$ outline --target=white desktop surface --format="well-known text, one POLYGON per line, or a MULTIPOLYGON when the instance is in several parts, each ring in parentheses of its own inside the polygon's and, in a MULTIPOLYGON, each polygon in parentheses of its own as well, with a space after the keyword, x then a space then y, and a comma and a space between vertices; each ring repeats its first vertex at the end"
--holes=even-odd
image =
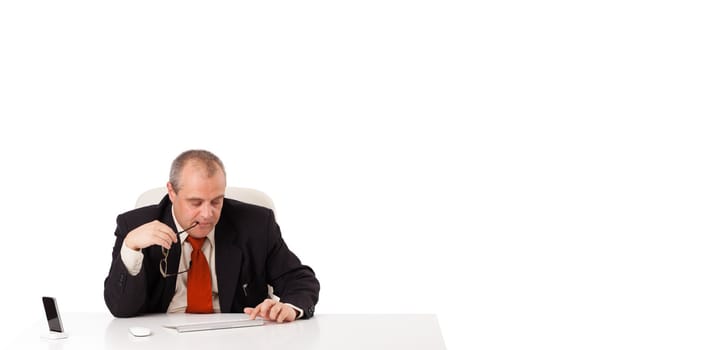
POLYGON ((176 315, 161 314, 129 318, 114 318, 108 313, 70 313, 62 315, 64 328, 69 338, 56 340, 43 339, 42 335, 47 333, 47 323, 41 322, 16 337, 11 344, 13 349, 56 349, 61 350, 84 349, 212 349, 279 349, 283 348, 298 349, 399 349, 428 350, 445 349, 438 321, 434 315, 420 314, 385 314, 315 315, 312 319, 280 324, 267 321, 263 326, 180 333, 162 326, 176 315), (145 337, 134 337, 127 332, 130 326, 142 326, 152 330, 152 335, 145 337))

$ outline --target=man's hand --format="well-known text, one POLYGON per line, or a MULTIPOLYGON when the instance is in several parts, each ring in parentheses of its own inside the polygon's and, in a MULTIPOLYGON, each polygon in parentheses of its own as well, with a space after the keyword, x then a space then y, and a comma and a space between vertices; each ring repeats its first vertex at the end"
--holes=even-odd
POLYGON ((297 311, 288 305, 281 302, 270 299, 266 299, 254 308, 248 307, 244 308, 244 312, 250 315, 250 319, 255 319, 258 315, 267 320, 274 321, 280 323, 287 321, 288 322, 294 321, 297 316, 297 311))
POLYGON ((124 241, 124 243, 127 247, 136 251, 152 245, 159 245, 168 249, 169 249, 174 242, 177 242, 177 236, 173 230, 167 225, 156 220, 153 221, 140 226, 129 232, 124 241))

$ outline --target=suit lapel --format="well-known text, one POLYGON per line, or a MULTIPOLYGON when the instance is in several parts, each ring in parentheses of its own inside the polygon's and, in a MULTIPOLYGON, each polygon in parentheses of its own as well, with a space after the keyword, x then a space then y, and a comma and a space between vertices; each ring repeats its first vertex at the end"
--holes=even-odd
POLYGON ((221 219, 216 226, 215 236, 216 250, 215 268, 218 282, 219 300, 221 312, 231 312, 233 301, 240 276, 243 263, 243 255, 240 240, 240 233, 233 226, 228 224, 228 220, 221 219))

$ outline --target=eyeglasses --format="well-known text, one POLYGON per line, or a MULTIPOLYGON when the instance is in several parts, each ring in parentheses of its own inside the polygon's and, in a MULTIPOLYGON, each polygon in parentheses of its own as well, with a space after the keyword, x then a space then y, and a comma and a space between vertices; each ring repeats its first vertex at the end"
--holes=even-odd
MULTIPOLYGON (((163 258, 160 262, 160 266, 159 264, 161 275, 165 278, 175 276, 189 271, 189 268, 186 270, 180 272, 168 274, 167 271, 167 261, 169 253, 169 249, 165 248, 166 247, 161 247, 163 258)), ((198 225, 200 223, 196 220, 191 226, 184 230, 176 233, 178 236, 183 233, 188 231, 198 225)), ((178 241, 179 244, 179 238, 178 241)))

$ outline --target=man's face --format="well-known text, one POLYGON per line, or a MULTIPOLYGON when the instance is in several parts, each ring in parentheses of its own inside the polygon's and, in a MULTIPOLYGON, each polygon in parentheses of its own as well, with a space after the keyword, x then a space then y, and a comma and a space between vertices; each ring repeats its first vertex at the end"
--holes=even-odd
POLYGON ((180 189, 176 193, 169 182, 167 185, 169 196, 173 204, 175 217, 181 226, 178 230, 189 227, 196 221, 200 223, 188 232, 191 236, 200 238, 207 236, 219 221, 226 185, 225 175, 219 168, 213 176, 208 177, 205 167, 193 162, 189 161, 180 173, 179 184, 180 189))

